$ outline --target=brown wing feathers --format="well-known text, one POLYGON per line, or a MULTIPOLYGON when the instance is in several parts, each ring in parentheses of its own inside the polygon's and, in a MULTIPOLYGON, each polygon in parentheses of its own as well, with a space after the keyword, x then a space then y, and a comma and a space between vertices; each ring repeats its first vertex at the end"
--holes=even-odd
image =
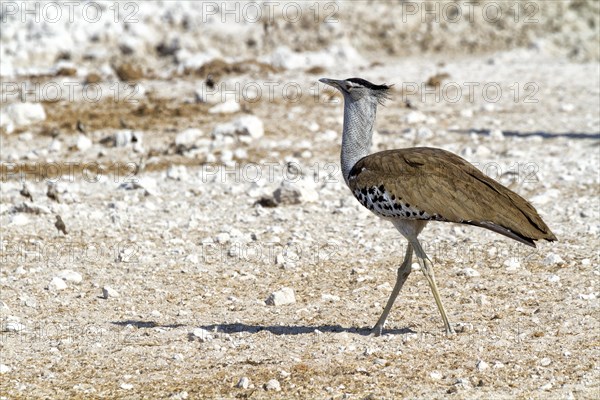
POLYGON ((494 231, 529 245, 535 246, 533 241, 538 239, 557 240, 534 209, 525 199, 483 174, 472 165, 455 154, 439 149, 423 147, 385 151, 370 155, 357 162, 350 174, 350 186, 352 190, 384 185, 387 191, 406 202, 434 217, 432 219, 475 225, 494 231))

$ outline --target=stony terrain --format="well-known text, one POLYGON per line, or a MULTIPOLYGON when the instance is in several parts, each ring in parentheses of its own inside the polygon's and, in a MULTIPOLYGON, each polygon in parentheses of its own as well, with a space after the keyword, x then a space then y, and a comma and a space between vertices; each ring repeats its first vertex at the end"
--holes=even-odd
POLYGON ((0 72, 2 76, 1 143, 0 397, 5 398, 217 398, 288 399, 505 398, 592 399, 600 397, 600 253, 600 77, 598 59, 598 9, 595 1, 535 3, 540 22, 526 26, 509 13, 498 25, 480 18, 473 24, 421 23, 416 15, 402 25, 402 12, 381 2, 318 3, 319 19, 257 21, 200 23, 210 8, 195 9, 190 2, 166 2, 161 6, 138 5, 138 24, 111 23, 112 3, 101 3, 108 22, 94 24, 77 17, 69 34, 64 24, 24 24, 12 17, 3 25, 0 72), (316 81, 321 77, 356 77, 393 84, 392 99, 379 109, 373 150, 426 145, 452 150, 531 201, 560 240, 530 248, 481 229, 441 223, 428 225, 421 239, 435 265, 440 290, 457 334, 447 337, 428 286, 417 265, 399 297, 381 337, 367 336, 391 291, 406 244, 394 228, 363 209, 346 188, 338 167, 343 111, 341 99, 316 81), (338 10, 336 24, 321 21, 330 10, 338 10), (56 229, 56 214, 60 215, 68 235, 56 229), (37 36, 47 45, 44 51, 30 41, 37 36), (32 198, 23 196, 23 182, 32 198))

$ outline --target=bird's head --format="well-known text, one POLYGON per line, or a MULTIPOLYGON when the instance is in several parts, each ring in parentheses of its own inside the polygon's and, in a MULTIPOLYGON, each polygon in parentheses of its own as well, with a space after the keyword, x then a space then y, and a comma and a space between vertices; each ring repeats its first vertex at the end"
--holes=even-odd
POLYGON ((366 99, 383 105, 385 100, 389 99, 389 90, 391 86, 386 84, 378 85, 372 83, 366 80, 359 78, 351 78, 343 80, 337 80, 325 78, 321 78, 319 81, 332 87, 340 91, 344 96, 347 101, 357 101, 362 99, 366 99))

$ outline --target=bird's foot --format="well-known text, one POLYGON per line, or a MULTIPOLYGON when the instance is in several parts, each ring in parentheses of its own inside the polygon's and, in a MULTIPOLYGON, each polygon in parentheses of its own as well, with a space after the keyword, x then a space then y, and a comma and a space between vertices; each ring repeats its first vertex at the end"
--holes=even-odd
POLYGON ((376 337, 378 337, 382 335, 383 327, 382 325, 376 325, 371 329, 370 334, 369 336, 376 337))

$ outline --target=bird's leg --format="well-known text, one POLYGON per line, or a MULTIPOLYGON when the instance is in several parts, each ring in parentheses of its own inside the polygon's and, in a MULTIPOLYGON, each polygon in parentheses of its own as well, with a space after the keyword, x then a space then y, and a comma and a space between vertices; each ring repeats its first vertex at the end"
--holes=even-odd
POLYGON ((371 335, 376 336, 380 336, 387 317, 404 283, 408 277, 411 271, 413 248, 409 242, 406 252, 404 260, 402 264, 397 271, 397 279, 394 287, 381 316, 371 331, 371 335))
POLYGON ((454 331, 450 324, 444 307, 439 294, 436 282, 432 263, 429 259, 416 238, 411 242, 414 247, 417 258, 421 261, 422 270, 428 282, 434 297, 436 303, 443 320, 447 334, 452 334, 454 331))

